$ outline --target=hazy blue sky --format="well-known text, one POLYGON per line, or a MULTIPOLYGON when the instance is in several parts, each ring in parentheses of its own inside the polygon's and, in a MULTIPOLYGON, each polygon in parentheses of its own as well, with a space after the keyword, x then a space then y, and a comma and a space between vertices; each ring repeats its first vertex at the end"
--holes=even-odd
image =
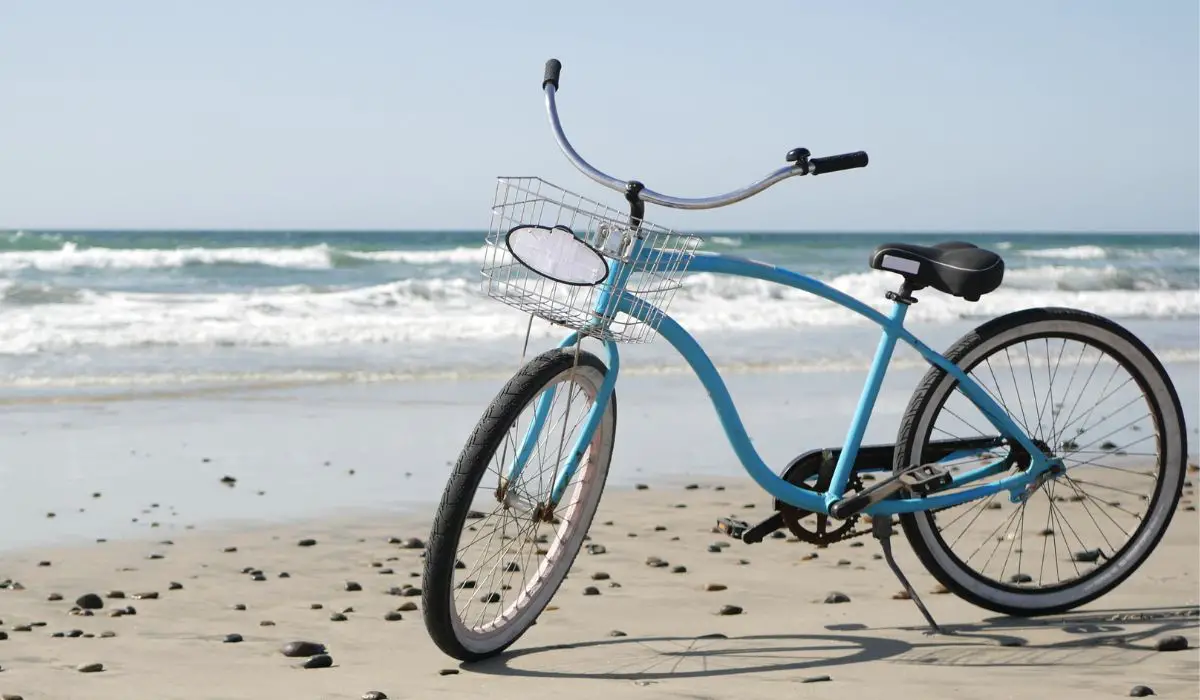
POLYGON ((805 145, 818 155, 861 149, 871 153, 870 168, 822 178, 790 180, 749 201, 714 213, 652 212, 650 220, 691 229, 894 230, 1196 230, 1200 204, 1197 9, 1196 0, 909 2, 481 2, 177 0, 0 0, 0 227, 119 227, 484 228, 496 174, 533 174, 601 198, 608 196, 563 160, 547 128, 539 88, 545 58, 563 60, 560 112, 576 148, 600 169, 671 194, 697 197, 738 187, 780 165, 788 148, 805 145))

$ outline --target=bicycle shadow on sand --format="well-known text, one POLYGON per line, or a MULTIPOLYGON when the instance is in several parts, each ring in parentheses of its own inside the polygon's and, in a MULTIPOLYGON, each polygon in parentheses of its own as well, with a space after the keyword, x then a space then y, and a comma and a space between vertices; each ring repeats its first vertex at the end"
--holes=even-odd
POLYGON ((542 678, 653 681, 791 671, 819 671, 842 666, 882 661, 896 663, 957 666, 1125 666, 1135 664, 1155 652, 1155 639, 1166 634, 1195 633, 1200 627, 1200 608, 1186 606, 1093 611, 1035 619, 995 617, 976 623, 943 626, 951 635, 926 635, 921 627, 870 628, 859 624, 829 625, 830 634, 789 634, 626 637, 519 649, 491 659, 461 666, 466 671, 493 675, 542 678))

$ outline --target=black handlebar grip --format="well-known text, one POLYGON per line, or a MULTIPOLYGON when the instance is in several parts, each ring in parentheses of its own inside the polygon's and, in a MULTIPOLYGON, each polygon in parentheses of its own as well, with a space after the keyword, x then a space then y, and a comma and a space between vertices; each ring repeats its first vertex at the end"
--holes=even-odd
POLYGON ((809 162, 811 169, 811 174, 815 175, 851 169, 866 167, 868 163, 868 154, 862 150, 857 152, 818 158, 811 158, 809 162))
POLYGON ((553 85, 557 91, 559 84, 559 77, 561 69, 561 64, 559 60, 552 58, 547 61, 545 65, 545 70, 542 88, 544 89, 547 84, 553 85))

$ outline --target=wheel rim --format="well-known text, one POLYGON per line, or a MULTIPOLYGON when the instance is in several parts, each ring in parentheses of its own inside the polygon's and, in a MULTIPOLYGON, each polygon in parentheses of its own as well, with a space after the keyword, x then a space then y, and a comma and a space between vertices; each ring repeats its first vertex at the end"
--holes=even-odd
MULTIPOLYGON (((1128 574, 1145 555, 1168 514, 1161 506, 1164 485, 1173 483, 1171 445, 1161 406, 1153 400, 1155 375, 1135 365, 1133 348, 1116 336, 1104 339, 1060 330, 1033 332, 1021 328, 994 343, 985 343, 963 360, 971 375, 1033 438, 1040 440, 1065 461, 1066 475, 1042 484, 1025 503, 1011 504, 1006 492, 931 514, 917 514, 914 520, 944 570, 966 574, 954 577, 974 592, 1014 600, 1035 595, 1064 602, 1083 597, 1128 574), (966 534, 969 527, 976 526, 974 541, 966 534), (1120 353, 1112 346, 1125 344, 1120 353)), ((956 388, 941 391, 935 416, 926 415, 911 453, 918 454, 929 439, 995 434, 995 430, 956 388)), ((981 465, 958 461, 946 464, 961 471, 981 465)))
POLYGON ((536 506, 546 500, 560 465, 573 443, 592 404, 604 376, 593 367, 580 365, 558 374, 526 404, 506 434, 475 487, 472 508, 484 503, 489 510, 475 511, 484 516, 467 519, 456 541, 456 563, 451 589, 451 621, 455 634, 466 649, 485 653, 510 642, 531 624, 556 590, 579 549, 596 506, 611 450, 613 425, 611 408, 605 413, 554 513, 557 523, 548 523, 533 517, 536 506), (541 395, 552 388, 556 391, 540 437, 518 480, 509 484, 505 503, 498 502, 495 492, 500 476, 513 459, 541 395))

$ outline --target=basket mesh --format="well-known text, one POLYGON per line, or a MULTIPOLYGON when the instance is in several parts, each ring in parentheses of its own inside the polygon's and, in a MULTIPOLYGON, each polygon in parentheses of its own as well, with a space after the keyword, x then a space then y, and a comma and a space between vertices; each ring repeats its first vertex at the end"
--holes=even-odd
POLYGON ((661 315, 666 312, 702 239, 695 236, 680 234, 644 221, 635 234, 643 239, 643 255, 650 254, 629 274, 624 289, 631 297, 631 311, 646 317, 644 322, 623 312, 615 313, 618 295, 603 296, 606 285, 582 286, 567 284, 545 277, 518 261, 506 245, 506 234, 515 227, 525 225, 547 227, 564 226, 611 261, 628 262, 633 231, 629 227, 628 213, 584 198, 535 177, 498 177, 482 269, 483 291, 491 298, 546 320, 596 338, 627 343, 649 343, 654 339, 661 315))

